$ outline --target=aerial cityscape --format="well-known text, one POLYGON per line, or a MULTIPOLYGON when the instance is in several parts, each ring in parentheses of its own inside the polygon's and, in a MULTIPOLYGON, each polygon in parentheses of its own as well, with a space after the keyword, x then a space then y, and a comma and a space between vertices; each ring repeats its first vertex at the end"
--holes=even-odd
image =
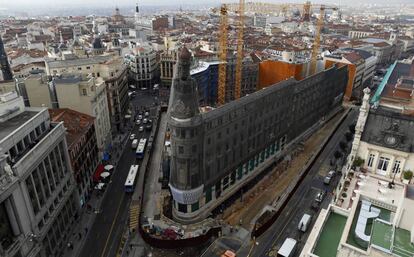
POLYGON ((270 1, 104 0, 39 1, 15 0, 0 3, 0 257, 355 257, 414 257, 414 1, 336 1, 270 1))

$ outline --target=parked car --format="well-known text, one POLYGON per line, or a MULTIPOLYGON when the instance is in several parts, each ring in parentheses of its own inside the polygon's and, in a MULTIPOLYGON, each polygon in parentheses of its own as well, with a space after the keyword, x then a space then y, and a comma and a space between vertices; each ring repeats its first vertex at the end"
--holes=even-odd
POLYGON ((315 210, 318 210, 325 196, 325 192, 324 191, 320 191, 316 196, 313 202, 311 207, 315 210))
POLYGON ((325 197, 325 192, 323 191, 321 191, 316 195, 315 200, 315 201, 321 203, 325 197))
POLYGON ((146 118, 143 119, 143 124, 147 124, 148 123, 148 119, 146 118))
POLYGON ((143 117, 140 113, 138 116, 138 120, 142 120, 143 118, 143 117))
POLYGON ((147 124, 149 125, 146 125, 145 129, 146 127, 146 130, 150 131, 152 128, 152 124, 147 124))
POLYGON ((136 124, 139 125, 141 124, 141 120, 137 119, 139 120, 136 120, 136 124))
POLYGON ((148 117, 149 116, 149 112, 147 110, 144 114, 145 117, 148 117))
POLYGON ((136 136, 135 134, 131 134, 129 138, 130 140, 134 140, 136 136))
POLYGON ((332 179, 335 175, 336 174, 334 170, 331 170, 324 179, 324 184, 325 184, 329 185, 332 179))
POLYGON ((144 127, 142 126, 140 126, 138 130, 139 132, 143 132, 144 131, 144 127))

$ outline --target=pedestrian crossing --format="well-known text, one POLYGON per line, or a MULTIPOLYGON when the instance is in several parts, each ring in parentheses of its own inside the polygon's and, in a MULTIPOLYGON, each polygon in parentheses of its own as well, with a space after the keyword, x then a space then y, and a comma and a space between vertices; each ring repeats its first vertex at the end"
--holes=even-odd
POLYGON ((133 203, 130 205, 129 218, 129 228, 131 232, 135 230, 136 230, 137 227, 139 222, 139 218, 140 206, 138 203, 133 203))

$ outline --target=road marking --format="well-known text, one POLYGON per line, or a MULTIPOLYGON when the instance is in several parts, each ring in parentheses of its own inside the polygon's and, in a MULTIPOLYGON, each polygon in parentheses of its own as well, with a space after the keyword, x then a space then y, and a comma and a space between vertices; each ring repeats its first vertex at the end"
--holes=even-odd
POLYGON ((105 245, 103 251, 101 255, 101 257, 103 257, 105 256, 105 252, 108 245, 109 240, 111 235, 116 221, 119 214, 121 204, 122 204, 124 198, 124 194, 123 194, 120 201, 118 206, 117 209, 114 219, 110 228, 110 231, 106 240, 105 245))
POLYGON ((139 217, 140 205, 138 204, 134 204, 130 206, 130 212, 129 229, 131 230, 136 229, 137 226, 139 222, 139 217))

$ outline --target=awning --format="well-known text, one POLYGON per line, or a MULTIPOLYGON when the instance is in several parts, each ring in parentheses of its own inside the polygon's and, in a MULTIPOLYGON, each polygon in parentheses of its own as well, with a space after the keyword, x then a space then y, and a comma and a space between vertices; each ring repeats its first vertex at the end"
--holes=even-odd
POLYGON ((113 165, 107 165, 103 167, 105 168, 104 169, 107 171, 112 171, 114 167, 113 165))
POLYGON ((103 156, 103 160, 106 161, 108 161, 110 158, 110 154, 108 152, 104 152, 103 156))
POLYGON ((105 165, 99 164, 93 176, 93 181, 95 182, 99 182, 100 178, 100 176, 104 170, 104 166, 105 165))
POLYGON ((110 176, 110 173, 105 171, 106 172, 102 172, 100 175, 100 177, 105 179, 106 178, 110 176))

